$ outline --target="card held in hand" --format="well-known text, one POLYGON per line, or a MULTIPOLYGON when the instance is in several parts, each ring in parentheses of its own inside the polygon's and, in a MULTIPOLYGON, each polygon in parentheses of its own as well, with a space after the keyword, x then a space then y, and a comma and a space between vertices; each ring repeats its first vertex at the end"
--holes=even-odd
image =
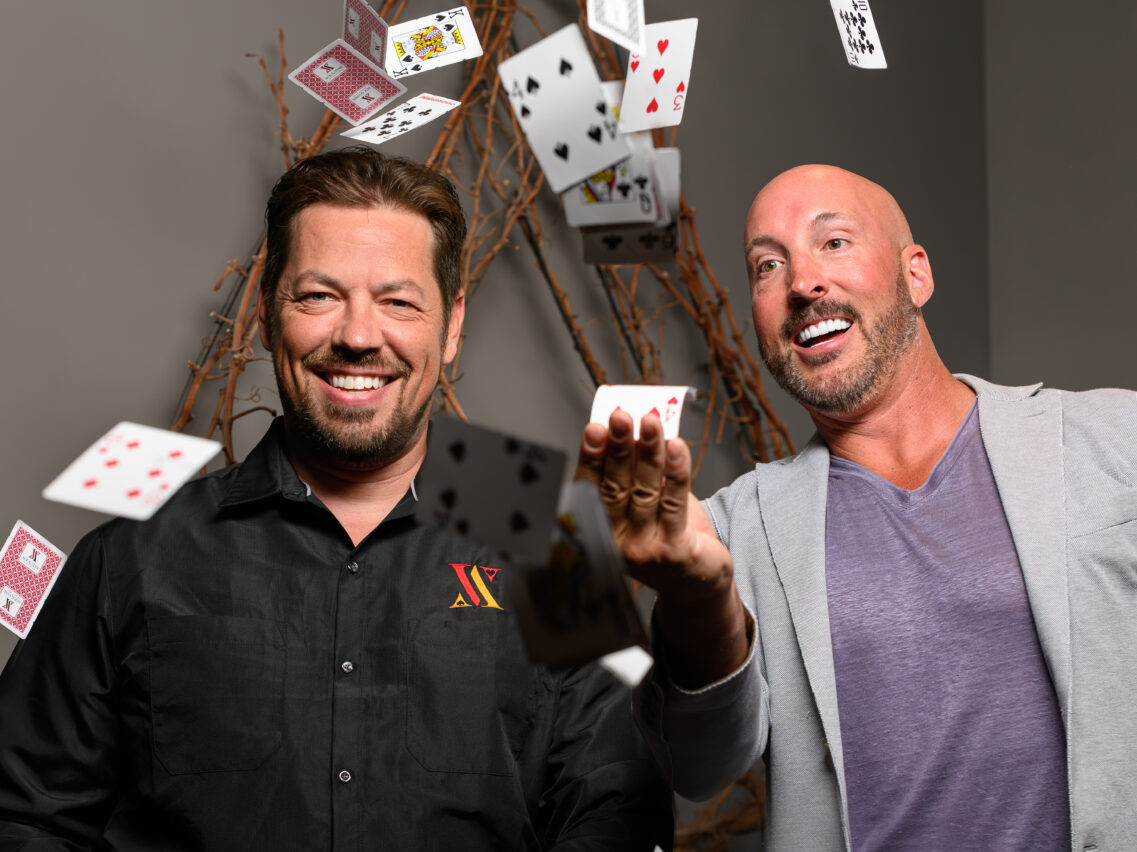
POLYGON ((66 561, 66 555, 22 521, 17 521, 0 552, 0 622, 21 638, 25 638, 66 561))
POLYGON ((694 388, 687 386, 638 385, 600 385, 596 391, 590 416, 590 422, 599 423, 607 427, 611 414, 617 410, 623 410, 632 417, 634 425, 634 437, 638 439, 642 417, 653 412, 661 421, 665 441, 678 437, 684 401, 696 398, 694 388))
POLYGON ((885 69, 887 65, 868 0, 831 0, 831 5, 845 52, 848 64, 855 67, 869 69, 885 69))
POLYGON ((554 540, 547 565, 527 567, 521 573, 522 583, 512 579, 509 589, 510 600, 530 659, 554 670, 585 663, 632 646, 647 648, 649 644, 643 622, 636 608, 631 581, 627 574, 598 491, 591 482, 575 481, 566 484, 561 494, 554 540))
POLYGON ((416 480, 417 503, 415 513, 421 522, 452 529, 492 549, 500 558, 514 565, 543 564, 547 561, 560 487, 565 469, 566 455, 558 450, 448 417, 436 416, 430 422, 427 456, 416 480))
POLYGON ((405 92, 406 88, 371 63, 367 58, 341 39, 337 39, 292 72, 289 78, 353 125, 366 121, 386 104, 405 92))
POLYGON ((221 447, 220 442, 124 421, 117 425, 70 464, 42 493, 45 499, 138 520, 149 518, 187 481, 215 456, 221 447))

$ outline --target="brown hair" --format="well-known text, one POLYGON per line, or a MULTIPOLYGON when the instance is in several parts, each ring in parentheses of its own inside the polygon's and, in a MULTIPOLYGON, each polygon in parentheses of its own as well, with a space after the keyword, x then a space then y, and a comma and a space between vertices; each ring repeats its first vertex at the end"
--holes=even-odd
POLYGON ((402 157, 386 156, 369 147, 352 146, 301 160, 284 173, 273 188, 266 207, 267 245, 266 258, 260 284, 262 299, 270 300, 267 305, 270 323, 275 325, 277 313, 273 298, 290 253, 293 221, 304 208, 320 202, 352 208, 379 206, 406 210, 423 216, 429 221, 434 235, 433 270, 441 290, 444 312, 444 327, 454 301, 461 291, 461 254, 467 228, 456 189, 447 178, 428 168, 402 157))

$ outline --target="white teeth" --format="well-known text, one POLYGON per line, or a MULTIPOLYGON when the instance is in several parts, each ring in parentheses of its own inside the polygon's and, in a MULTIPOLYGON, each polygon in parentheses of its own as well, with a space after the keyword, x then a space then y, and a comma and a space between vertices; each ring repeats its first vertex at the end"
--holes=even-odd
POLYGON ((836 331, 842 331, 851 327, 851 322, 844 319, 837 319, 835 318, 821 321, 808 326, 799 333, 797 339, 800 344, 804 344, 813 338, 832 333, 836 331))
POLYGON ((329 383, 335 388, 350 390, 359 390, 376 389, 385 385, 388 381, 387 377, 348 375, 332 375, 329 379, 329 383))

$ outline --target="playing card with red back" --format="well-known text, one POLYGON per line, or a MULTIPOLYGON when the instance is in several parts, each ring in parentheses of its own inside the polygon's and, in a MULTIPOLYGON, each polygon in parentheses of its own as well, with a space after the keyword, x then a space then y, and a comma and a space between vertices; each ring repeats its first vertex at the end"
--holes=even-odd
POLYGON ((342 39, 370 60, 378 69, 383 69, 385 65, 388 25, 365 0, 345 0, 342 39))
POLYGON ((624 133, 676 125, 681 123, 687 97, 697 29, 698 19, 690 18, 650 24, 645 29, 645 53, 630 55, 619 119, 620 131, 624 133))
POLYGON ((341 39, 337 39, 308 60, 290 74, 289 78, 353 125, 357 125, 374 115, 385 105, 406 91, 405 87, 376 67, 361 53, 341 39))
POLYGON ((123 421, 101 438, 61 473, 43 492, 44 498, 93 510, 140 520, 148 518, 175 493, 177 489, 200 470, 220 449, 219 442, 123 421))
POLYGON ((21 638, 25 638, 66 560, 66 555, 21 521, 17 521, 0 552, 0 622, 21 638))

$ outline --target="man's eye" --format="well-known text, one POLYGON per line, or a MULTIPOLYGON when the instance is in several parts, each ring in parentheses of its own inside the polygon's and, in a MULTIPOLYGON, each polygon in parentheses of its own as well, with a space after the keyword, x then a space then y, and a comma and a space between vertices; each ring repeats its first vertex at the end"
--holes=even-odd
POLYGON ((764 274, 772 272, 780 266, 781 262, 777 260, 770 259, 760 262, 757 268, 760 274, 764 274))
POLYGON ((300 295, 300 301, 313 302, 322 302, 327 301, 330 297, 329 293, 316 291, 300 295))
POLYGON ((827 249, 834 250, 841 248, 847 243, 847 240, 840 238, 832 238, 827 241, 826 246, 827 249))

